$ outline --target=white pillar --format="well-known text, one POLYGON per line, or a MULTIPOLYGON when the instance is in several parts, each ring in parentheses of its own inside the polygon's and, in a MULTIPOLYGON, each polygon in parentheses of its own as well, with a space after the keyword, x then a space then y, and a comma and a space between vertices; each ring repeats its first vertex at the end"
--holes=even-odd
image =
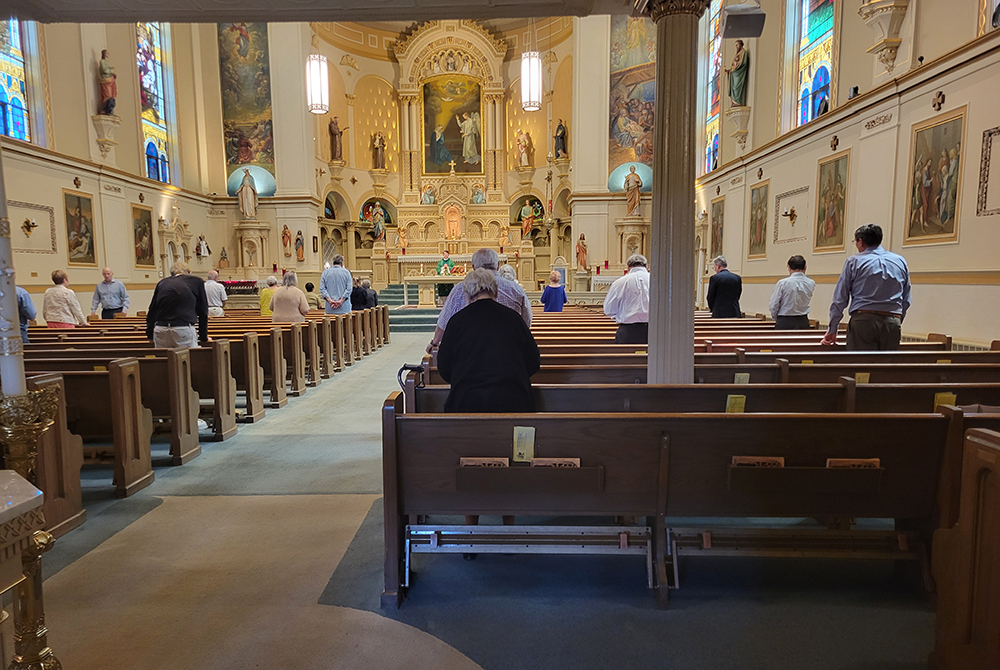
POLYGON ((401 111, 400 109, 401 130, 402 148, 403 152, 410 150, 410 125, 409 110, 410 102, 408 97, 402 97, 400 101, 401 111))
POLYGON ((648 9, 657 29, 655 136, 652 195, 650 317, 648 356, 648 382, 652 384, 693 383, 695 283, 694 261, 695 221, 694 188, 696 157, 695 128, 698 23, 710 0, 687 0, 679 4, 673 0, 651 0, 648 9))
POLYGON ((23 350, 20 334, 19 314, 12 254, 11 235, 3 173, 2 152, 0 152, 0 329, 0 383, 4 395, 24 395, 26 391, 23 350))

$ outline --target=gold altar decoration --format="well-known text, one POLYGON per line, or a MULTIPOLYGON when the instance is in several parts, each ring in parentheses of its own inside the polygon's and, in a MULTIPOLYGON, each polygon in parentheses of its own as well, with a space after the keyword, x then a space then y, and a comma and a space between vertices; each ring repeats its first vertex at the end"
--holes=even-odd
POLYGON ((36 486, 35 467, 38 439, 53 423, 58 404, 57 387, 51 386, 19 396, 0 395, 0 441, 3 445, 3 455, 6 466, 36 486))

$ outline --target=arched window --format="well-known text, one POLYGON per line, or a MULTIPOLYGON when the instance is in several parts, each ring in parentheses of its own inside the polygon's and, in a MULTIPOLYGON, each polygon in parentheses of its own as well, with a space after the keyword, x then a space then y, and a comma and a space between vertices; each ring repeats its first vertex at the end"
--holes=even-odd
POLYGON ((328 194, 326 197, 324 207, 324 218, 333 220, 336 219, 336 207, 334 199, 332 194, 328 194))
POLYGON ((15 18, 0 20, 0 123, 0 134, 30 142, 30 130, 28 122, 27 98, 27 91, 24 54, 22 50, 21 26, 15 18))
POLYGON ((722 0, 712 0, 708 14, 708 27, 706 53, 708 65, 707 82, 707 102, 705 128, 706 148, 706 173, 714 169, 718 163, 718 136, 720 123, 721 97, 720 85, 721 77, 722 44, 721 33, 721 16, 722 0))
POLYGON ((136 28, 137 42, 136 55, 140 84, 141 121, 147 165, 147 177, 166 183, 170 182, 168 155, 168 128, 165 93, 161 27, 159 23, 138 23, 136 28))
POLYGON ((806 123, 811 119, 810 112, 810 106, 809 102, 811 90, 807 87, 802 90, 799 99, 799 125, 806 123))
POLYGON ((835 0, 800 0, 798 6, 800 13, 798 47, 798 89, 804 93, 799 99, 798 124, 801 125, 816 118, 824 99, 830 107, 830 81, 831 83, 835 0))

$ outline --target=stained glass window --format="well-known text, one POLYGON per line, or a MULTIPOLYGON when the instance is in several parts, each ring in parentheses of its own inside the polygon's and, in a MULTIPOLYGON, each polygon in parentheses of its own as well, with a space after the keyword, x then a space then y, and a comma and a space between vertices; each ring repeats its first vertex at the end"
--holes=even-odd
POLYGON ((721 29, 721 16, 722 0, 712 0, 709 12, 709 23, 707 43, 707 58, 708 66, 707 89, 707 110, 705 140, 706 138, 706 159, 705 168, 706 174, 718 166, 718 143, 721 102, 720 87, 722 50, 721 29))
POLYGON ((168 157, 168 132, 165 112, 164 81, 162 55, 162 39, 160 23, 137 23, 137 62, 140 84, 141 120, 147 177, 167 183, 170 181, 168 157))
POLYGON ((24 54, 22 48, 20 25, 16 19, 12 18, 0 21, 0 133, 25 141, 31 140, 28 116, 27 91, 24 54))
POLYGON ((801 24, 798 55, 798 86, 799 96, 797 117, 799 126, 808 122, 830 108, 830 85, 832 69, 833 32, 834 22, 834 0, 801 0, 801 24))

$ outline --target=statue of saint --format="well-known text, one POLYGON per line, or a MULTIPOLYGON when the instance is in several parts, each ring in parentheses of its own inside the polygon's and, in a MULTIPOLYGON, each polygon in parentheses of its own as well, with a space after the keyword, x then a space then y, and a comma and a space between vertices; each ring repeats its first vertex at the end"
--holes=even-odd
POLYGON ((399 227, 397 230, 397 245, 401 250, 405 251, 408 245, 407 233, 405 228, 399 227))
POLYGON ((534 221, 534 211, 530 200, 526 200, 520 211, 522 226, 522 239, 527 239, 533 227, 534 221))
POLYGON ((435 200, 435 194, 433 186, 427 185, 424 189, 422 193, 421 200, 421 204, 430 205, 434 204, 435 200))
POLYGON ((225 247, 221 247, 218 265, 219 269, 228 269, 229 267, 228 253, 226 251, 225 247))
POLYGON ((341 129, 339 127, 338 117, 334 116, 331 120, 329 125, 330 145, 330 161, 343 161, 343 150, 342 138, 343 134, 349 127, 341 129))
POLYGON ((510 222, 505 219, 500 222, 500 241, 501 247, 505 241, 508 243, 512 243, 510 231, 510 222))
POLYGON ((627 215, 632 216, 637 214, 638 209, 640 202, 640 189, 642 186, 642 180, 636 172, 635 166, 631 164, 630 170, 624 181, 624 189, 626 193, 627 203, 627 215))
POLYGON ((300 229, 297 233, 295 240, 294 245, 296 252, 297 261, 301 262, 305 261, 304 246, 304 238, 303 234, 300 229))
POLYGON ((109 53, 106 49, 102 51, 99 66, 99 78, 100 100, 98 114, 110 116, 114 114, 116 104, 117 90, 117 86, 115 69, 111 65, 109 59, 109 53))
POLYGON ((567 146, 566 130, 562 119, 558 119, 558 124, 556 128, 554 139, 554 153, 556 159, 568 157, 567 146))
POLYGON ((258 202, 258 198, 254 181, 248 168, 244 168, 244 176, 237 193, 239 208, 245 219, 255 219, 258 202))
POLYGON ((384 136, 382 132, 378 131, 372 138, 373 163, 372 165, 373 169, 380 170, 386 169, 386 144, 384 136))
POLYGON ((196 248, 196 255, 199 257, 207 257, 211 255, 211 252, 204 235, 199 235, 198 242, 196 248))
POLYGON ((473 186, 472 201, 473 204, 486 204, 486 198, 481 184, 477 184, 473 186))
POLYGON ((577 269, 586 271, 589 269, 587 263, 587 244, 585 238, 584 233, 581 233, 576 244, 575 250, 577 262, 577 269))
POLYGON ((371 213, 372 229, 375 241, 379 241, 384 237, 385 231, 386 212, 379 201, 376 201, 373 206, 371 213))
POLYGON ((736 44, 737 50, 730 68, 725 69, 729 79, 729 95, 733 107, 746 106, 748 87, 748 74, 750 62, 749 52, 745 49, 743 40, 737 39, 736 44))
POLYGON ((518 128, 517 134, 515 139, 518 162, 518 166, 523 167, 530 167, 530 138, 527 133, 518 128))
POLYGON ((291 257, 291 248, 292 238, 291 233, 287 225, 284 225, 281 234, 282 244, 284 251, 284 257, 291 257))

